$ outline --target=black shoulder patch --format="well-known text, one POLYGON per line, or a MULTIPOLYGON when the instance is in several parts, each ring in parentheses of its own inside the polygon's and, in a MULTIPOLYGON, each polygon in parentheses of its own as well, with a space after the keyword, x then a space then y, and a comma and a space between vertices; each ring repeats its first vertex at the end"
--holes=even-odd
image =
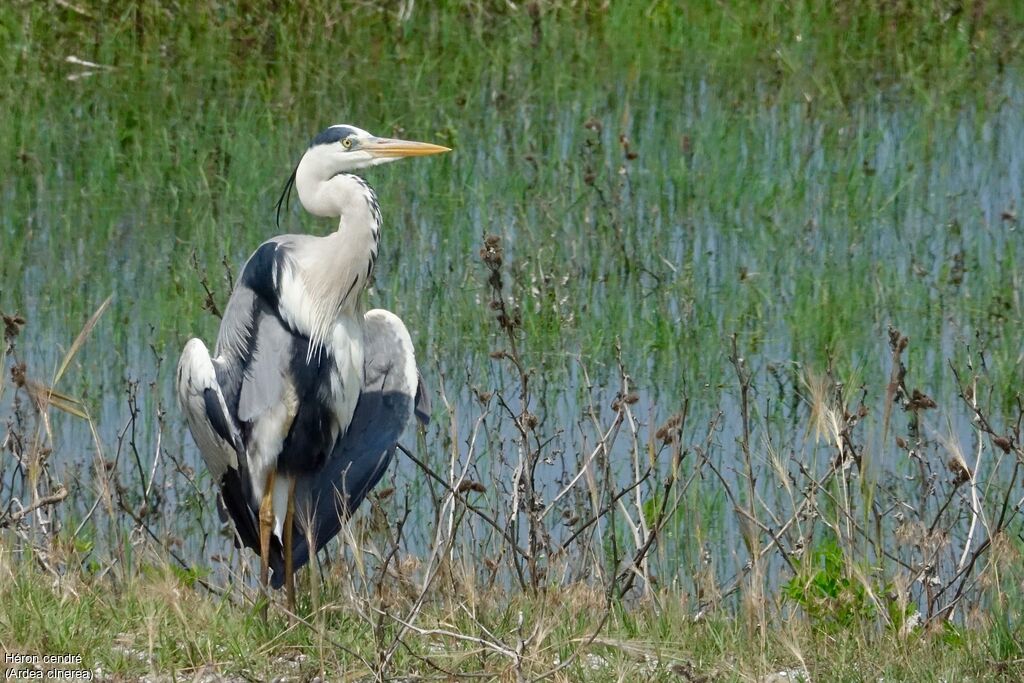
POLYGON ((356 133, 354 129, 348 126, 342 125, 336 125, 328 128, 319 133, 311 142, 311 147, 324 144, 329 144, 339 142, 343 139, 356 133))
POLYGON ((284 248, 276 242, 270 241, 261 245, 252 255, 247 262, 242 273, 241 283, 266 301, 272 309, 277 309, 279 302, 279 280, 284 258, 284 248))

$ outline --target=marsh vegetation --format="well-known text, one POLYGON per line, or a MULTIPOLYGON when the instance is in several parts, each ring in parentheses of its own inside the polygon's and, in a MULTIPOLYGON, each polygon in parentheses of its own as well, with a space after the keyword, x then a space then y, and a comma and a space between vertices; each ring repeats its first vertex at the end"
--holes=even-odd
MULTIPOLYGON (((0 470, 0 642, 8 652, 78 654, 105 678, 417 678, 760 680, 781 671, 821 680, 1018 679, 1024 672, 1021 628, 1024 258, 1019 212, 1024 200, 1024 19, 1015 3, 805 2, 781 3, 516 3, 312 2, 288 11, 267 3, 8 3, 0 8, 0 237, 0 306, 5 322, 0 408, 5 420, 0 470), (397 465, 336 544, 302 580, 316 587, 291 628, 277 605, 268 626, 259 620, 252 557, 235 551, 215 512, 210 483, 173 400, 171 373, 187 334, 211 339, 240 263, 276 229, 273 204, 310 135, 335 121, 446 144, 456 151, 434 161, 370 172, 386 221, 369 306, 391 309, 406 321, 435 404, 429 429, 409 432, 397 465)), ((283 229, 323 233, 333 227, 292 210, 283 229)))

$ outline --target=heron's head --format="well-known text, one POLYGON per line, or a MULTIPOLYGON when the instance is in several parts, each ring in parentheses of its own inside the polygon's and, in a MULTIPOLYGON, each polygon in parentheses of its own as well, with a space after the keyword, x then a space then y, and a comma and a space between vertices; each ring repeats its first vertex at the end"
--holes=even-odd
POLYGON ((329 127, 318 134, 312 141, 289 180, 278 206, 278 219, 282 202, 286 203, 293 184, 299 184, 300 197, 305 189, 312 189, 339 175, 391 162, 406 157, 425 156, 448 152, 450 148, 430 143, 375 136, 365 130, 346 124, 338 124, 329 127))
POLYGON ((323 169, 325 179, 341 173, 349 172, 394 161, 404 157, 424 156, 448 152, 449 148, 429 143, 374 136, 366 131, 353 126, 341 124, 331 126, 320 133, 314 138, 303 159, 323 169))

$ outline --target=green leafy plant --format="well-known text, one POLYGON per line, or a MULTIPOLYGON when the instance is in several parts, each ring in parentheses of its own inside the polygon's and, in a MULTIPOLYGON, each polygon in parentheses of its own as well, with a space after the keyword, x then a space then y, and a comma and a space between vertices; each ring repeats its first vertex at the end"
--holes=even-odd
POLYGON ((797 562, 798 574, 784 585, 783 593, 786 599, 800 605, 816 626, 832 631, 850 627, 860 621, 874 619, 877 611, 866 587, 850 570, 840 545, 831 537, 811 549, 807 557, 797 562))

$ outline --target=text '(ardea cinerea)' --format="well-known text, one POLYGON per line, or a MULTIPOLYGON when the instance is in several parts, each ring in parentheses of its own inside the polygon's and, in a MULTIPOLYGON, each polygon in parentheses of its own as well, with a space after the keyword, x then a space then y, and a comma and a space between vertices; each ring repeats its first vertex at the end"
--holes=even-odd
POLYGON ((289 606, 294 607, 294 572, 338 532, 343 518, 353 511, 385 472, 398 439, 414 412, 425 421, 428 401, 419 381, 410 335, 399 317, 385 310, 362 311, 361 294, 371 276, 377 255, 382 220, 375 192, 354 171, 403 158, 445 153, 450 149, 433 144, 377 137, 353 126, 335 124, 315 137, 296 167, 278 204, 278 214, 294 186, 304 210, 317 216, 340 218, 337 230, 325 236, 281 235, 265 241, 248 259, 224 311, 213 358, 200 338, 187 342, 178 365, 177 390, 191 432, 221 495, 223 508, 233 521, 240 541, 261 554, 261 582, 266 587, 272 567, 274 588, 286 584, 289 606))

